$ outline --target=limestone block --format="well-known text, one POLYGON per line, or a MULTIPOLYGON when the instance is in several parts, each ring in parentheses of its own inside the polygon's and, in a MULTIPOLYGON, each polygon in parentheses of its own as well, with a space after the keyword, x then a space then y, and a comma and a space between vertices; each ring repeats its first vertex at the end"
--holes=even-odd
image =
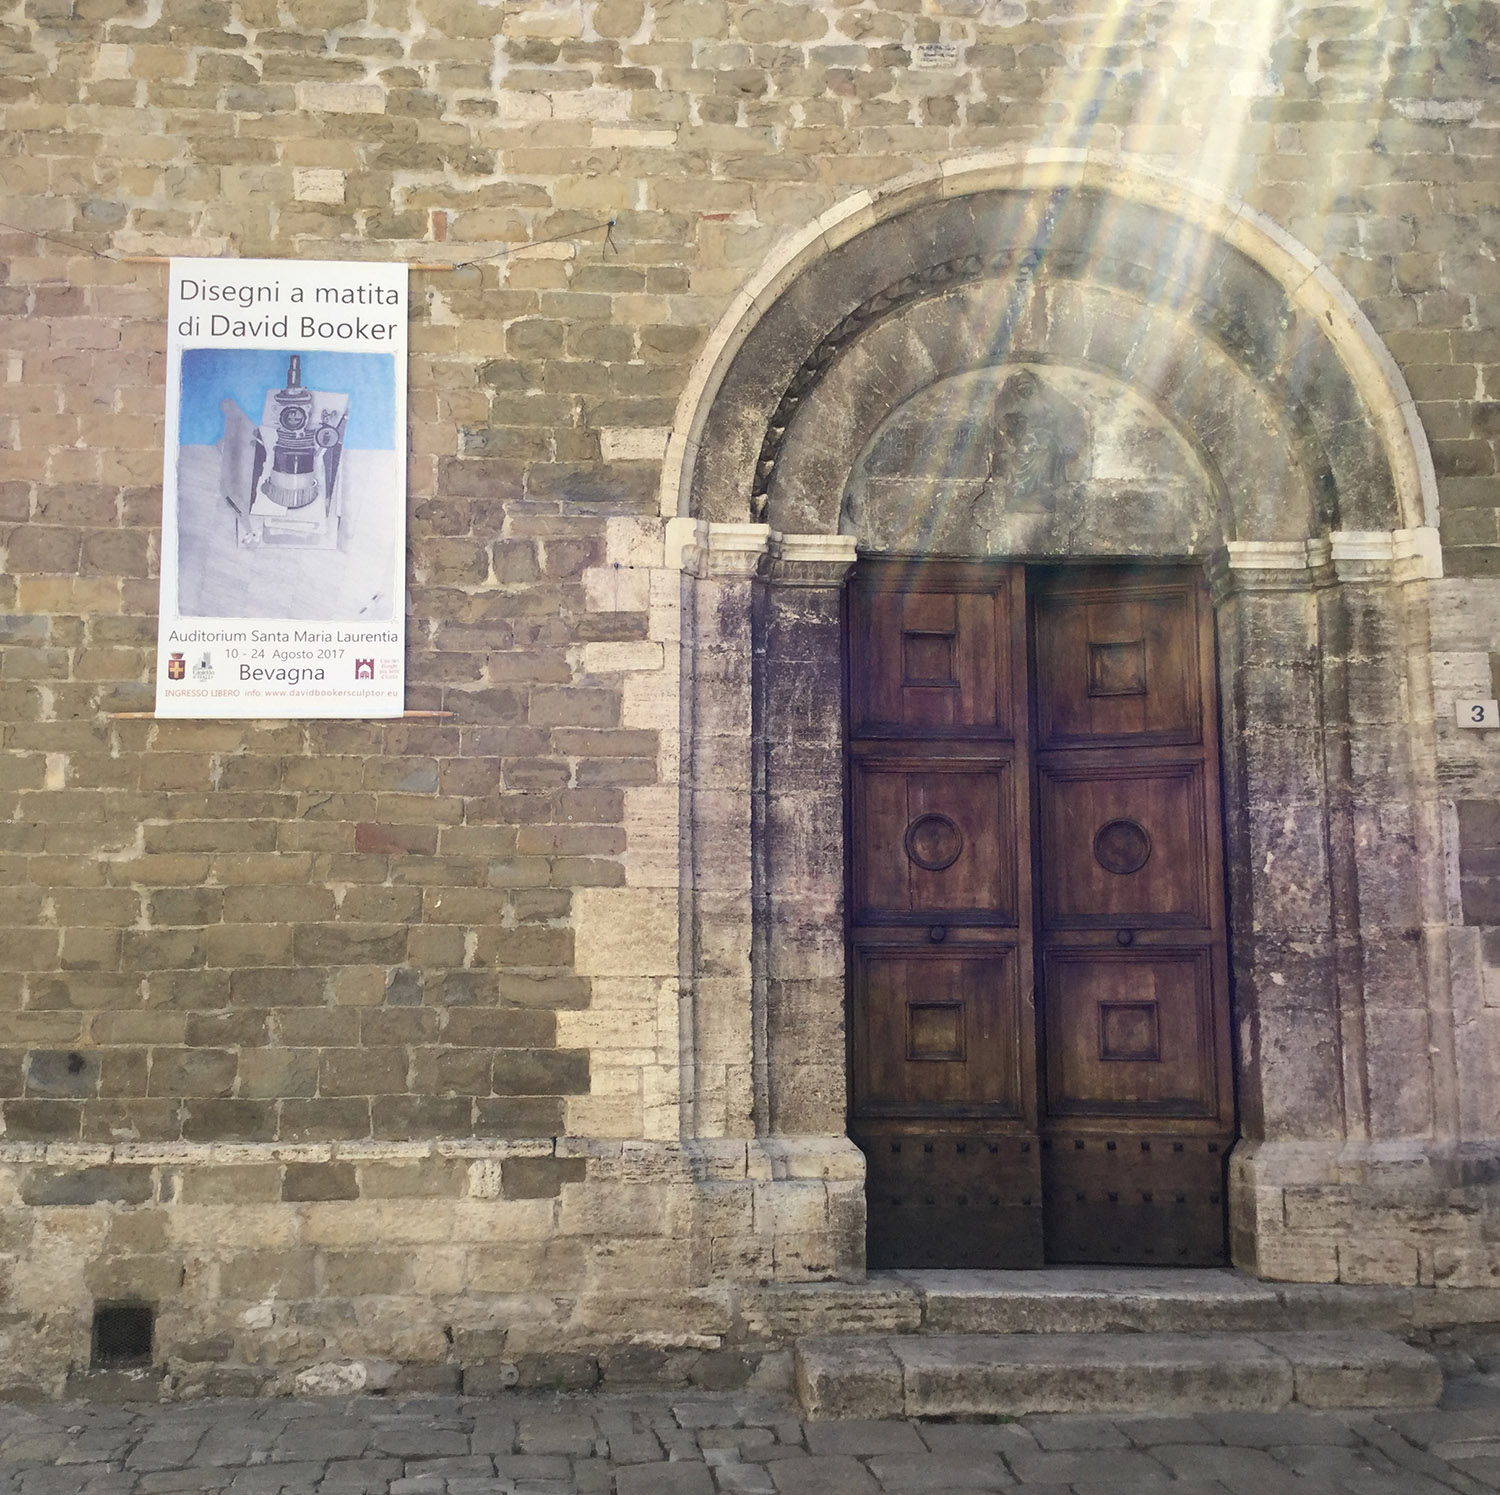
MULTIPOLYGON (((675 673, 656 668, 650 673, 627 674, 622 683, 621 708, 621 725, 629 728, 674 730, 678 728, 680 719, 680 683, 675 673)), ((648 643, 631 647, 660 650, 661 644, 648 643)))
POLYGON ((470 1279, 469 1253, 465 1247, 428 1247, 411 1258, 412 1292, 423 1297, 430 1297, 460 1294, 466 1288, 470 1279))
POLYGON ((756 1184, 754 1192, 754 1219, 757 1234, 780 1236, 799 1236, 816 1235, 826 1230, 828 1223, 828 1198, 825 1186, 819 1181, 804 1181, 778 1180, 768 1184, 756 1184))
POLYGON ((539 1242, 506 1243, 503 1249, 492 1244, 488 1249, 475 1249, 471 1258, 469 1289, 475 1293, 516 1294, 539 1290, 551 1293, 564 1293, 581 1288, 583 1280, 582 1254, 573 1242, 539 1242))
POLYGON ((1333 1243, 1299 1238, 1267 1231, 1255 1236, 1253 1260, 1246 1259, 1238 1263, 1265 1280, 1281 1282, 1330 1282, 1340 1280, 1338 1247, 1333 1243))
POLYGON ((1429 1065, 1424 1062, 1430 1046, 1430 1018, 1425 1009, 1369 1007, 1366 1020, 1369 1082, 1370 1124, 1374 1136, 1407 1137, 1422 1135, 1431 1126, 1432 1102, 1429 1065))
MULTIPOLYGON (((670 432, 668 427, 621 427, 607 426, 600 429, 601 453, 605 461, 660 461, 665 455, 670 432)), ((654 557, 643 561, 631 561, 626 563, 660 565, 659 558, 654 557)))
POLYGON ((413 1245, 444 1242, 453 1238, 454 1218, 461 1201, 387 1200, 379 1201, 343 1201, 300 1205, 300 1241, 309 1245, 356 1247, 377 1240, 413 1245))
POLYGON ((575 968, 579 975, 624 976, 676 975, 677 969, 678 910, 676 889, 630 888, 582 888, 575 893, 575 968))
POLYGON ((559 1013, 558 1041, 571 1047, 586 1048, 601 1059, 607 1056, 613 1067, 639 1066, 654 1062, 657 1056, 657 1039, 655 1014, 615 1010, 609 1011, 588 1010, 582 1013, 559 1013))
POLYGON ((669 1189, 661 1185, 590 1183, 563 1185, 558 1227, 563 1235, 614 1238, 658 1236, 665 1232, 669 1189))
POLYGON ((677 887, 680 869, 681 825, 681 793, 675 784, 630 787, 624 791, 624 819, 627 830, 625 861, 627 886, 656 887, 677 887))
POLYGON ((582 578, 588 607, 593 612, 646 612, 649 606, 652 573, 647 568, 612 565, 585 568, 582 578))
POLYGON ((648 597, 648 637, 666 644, 680 644, 682 637, 682 608, 681 604, 682 578, 679 570, 671 568, 671 558, 667 557, 667 569, 654 569, 649 572, 648 597))
MULTIPOLYGON (((648 1300, 666 1284, 683 1284, 693 1281, 693 1243, 686 1236, 653 1240, 648 1250, 643 1250, 639 1238, 591 1240, 584 1254, 586 1291, 591 1295, 637 1293, 637 1304, 648 1300)), ((639 1332, 638 1328, 626 1337, 633 1340, 639 1332)))
POLYGON ((1370 1330, 1346 1330, 1337 1332, 1282 1333, 1257 1336, 1261 1343, 1291 1361, 1296 1401, 1306 1406, 1334 1408, 1434 1405, 1442 1391, 1442 1373, 1434 1356, 1406 1345, 1392 1335, 1370 1330))
POLYGON ((695 1050, 700 1061, 718 1064, 747 1063, 752 1055, 751 1012, 746 985, 732 978, 706 978, 696 984, 693 1011, 695 1050))
POLYGON ((649 1140, 675 1139, 680 1133, 681 1071, 678 1062, 660 1064, 643 1069, 641 1073, 642 1136, 649 1140))
POLYGON ((300 1238, 302 1222, 298 1212, 276 1204, 247 1203, 180 1207, 165 1212, 171 1244, 184 1250, 213 1250, 232 1246, 246 1239, 252 1239, 264 1248, 285 1248, 300 1238))
POLYGON ((499 1201, 463 1200, 454 1202, 446 1218, 447 1234, 442 1238, 448 1244, 492 1245, 497 1242, 549 1239, 556 1231, 557 1208, 554 1199, 542 1198, 499 1201))
POLYGON ((325 81, 303 81, 296 84, 297 106, 302 111, 344 114, 382 114, 386 108, 386 92, 379 85, 325 81))
POLYGON ((568 1097, 564 1106, 568 1132, 604 1138, 617 1138, 642 1135, 644 1127, 638 1071, 629 1071, 631 1083, 628 1093, 568 1097))
POLYGON ((1361 1239, 1340 1242, 1337 1247, 1338 1259, 1337 1281, 1362 1284, 1416 1284, 1420 1279, 1417 1247, 1408 1240, 1383 1240, 1366 1235, 1361 1239))
POLYGON ((795 1350, 794 1373, 797 1395, 804 1413, 810 1420, 895 1418, 904 1414, 903 1369, 884 1339, 799 1339, 795 1350))
POLYGON ((663 647, 659 642, 645 641, 587 642, 583 647, 582 658, 585 671, 591 674, 619 672, 660 672, 663 666, 663 647))

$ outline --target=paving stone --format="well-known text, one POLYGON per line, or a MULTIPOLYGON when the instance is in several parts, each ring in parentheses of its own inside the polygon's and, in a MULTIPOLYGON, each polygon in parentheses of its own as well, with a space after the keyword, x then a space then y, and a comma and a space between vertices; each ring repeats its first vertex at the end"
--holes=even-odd
POLYGON ((1500 1490, 1500 1457, 1487 1455, 1473 1458, 1464 1457, 1450 1460, 1453 1467, 1471 1479, 1488 1488, 1500 1490))
POLYGON ((515 1481, 553 1479, 568 1479, 571 1474, 571 1463, 567 1458, 559 1456, 540 1456, 524 1455, 496 1456, 494 1462, 497 1476, 515 1481))
POLYGON ((1400 1473, 1400 1468, 1383 1454, 1367 1445, 1348 1447, 1323 1445, 1271 1450, 1272 1456, 1305 1477, 1334 1484, 1343 1479, 1375 1474, 1388 1476, 1400 1473))
POLYGON ((774 1495, 775 1487, 769 1471, 765 1466, 756 1464, 729 1464, 717 1467, 713 1470, 715 1483, 719 1491, 726 1492, 730 1495, 774 1495))
POLYGON ((435 1477, 447 1480, 458 1477, 485 1477, 495 1474, 494 1460, 488 1455, 465 1455, 427 1460, 406 1460, 405 1473, 407 1477, 435 1477))
POLYGON ((616 1495, 713 1495, 714 1487, 713 1477, 705 1465, 678 1462, 635 1465, 618 1471, 615 1475, 616 1495))
POLYGON ((915 1424, 927 1446, 934 1452, 992 1452, 1007 1453, 1013 1449, 1036 1451, 1040 1447, 1031 1431, 1017 1422, 936 1422, 924 1420, 915 1424))
POLYGON ((664 1457, 661 1441, 653 1432, 625 1432, 608 1436, 604 1439, 609 1459, 618 1464, 642 1463, 655 1461, 664 1457))
POLYGON ((1002 1460, 994 1455, 950 1453, 944 1454, 903 1454, 879 1455, 868 1460, 868 1467, 886 1490, 912 1492, 974 1490, 994 1490, 1015 1486, 1015 1481, 1002 1460))
POLYGON ((1016 1452, 1006 1456, 1010 1467, 1022 1481, 1074 1483, 1111 1481, 1117 1483, 1128 1481, 1143 1488, 1170 1483, 1171 1477, 1163 1466, 1151 1456, 1136 1450, 1054 1451, 1039 1450, 1035 1452, 1016 1452))
MULTIPOLYGON (((1143 1416, 1113 1420, 1113 1424, 1132 1445, 1148 1448, 1157 1444, 1215 1443, 1221 1440, 1199 1417, 1143 1416)), ((1230 1418, 1244 1417, 1255 1418, 1265 1414, 1220 1414, 1230 1418)))
POLYGON ((341 1461, 330 1463, 328 1470, 319 1486, 319 1495, 378 1495, 386 1490, 390 1482, 401 1475, 400 1461, 385 1459, 362 1459, 357 1461, 341 1461))
POLYGON ((523 1453, 588 1456, 593 1453, 598 1433, 592 1416, 584 1414, 561 1414, 523 1419, 518 1423, 517 1444, 523 1453))
POLYGON ((917 1430, 904 1421, 878 1421, 851 1419, 846 1421, 810 1424, 805 1431, 808 1450, 815 1455, 847 1454, 861 1456, 890 1453, 923 1453, 927 1451, 917 1430))
POLYGON ((1179 1478, 1218 1482, 1239 1495, 1305 1495, 1306 1483, 1297 1472, 1262 1450, 1197 1444, 1180 1446, 1162 1446, 1152 1449, 1152 1456, 1179 1478))
POLYGON ((855 1459, 843 1456, 810 1456, 805 1459, 778 1461, 768 1465, 776 1490, 782 1495, 878 1495, 879 1487, 870 1472, 855 1459))
POLYGON ((1205 1413, 1195 1419, 1213 1435, 1226 1444, 1260 1448, 1298 1444, 1353 1444, 1359 1441, 1358 1435, 1346 1420, 1333 1415, 1290 1410, 1271 1413, 1205 1413))
POLYGON ((1130 1446, 1130 1440, 1112 1420, 1087 1417, 1062 1417, 1040 1416, 1023 1418, 1022 1424, 1031 1434, 1041 1448, 1052 1450, 1097 1449, 1130 1446))
POLYGON ((467 1435, 461 1432, 439 1428, 423 1428, 415 1426, 376 1428, 370 1442, 373 1450, 407 1459, 416 1459, 468 1454, 469 1450, 467 1435))

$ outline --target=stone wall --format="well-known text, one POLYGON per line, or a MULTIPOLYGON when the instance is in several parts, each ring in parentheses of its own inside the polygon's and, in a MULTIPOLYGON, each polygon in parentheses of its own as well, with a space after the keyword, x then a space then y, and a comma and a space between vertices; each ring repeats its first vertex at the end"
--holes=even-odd
MULTIPOLYGON (((713 1312, 682 1301, 629 1328, 586 1305, 640 1293, 641 1240, 688 1283, 860 1272, 858 1155, 754 1139, 833 1126, 842 1054, 803 1052, 794 1025, 766 1029, 750 994, 756 909, 796 895, 679 832, 681 795, 716 794, 727 826, 795 809, 754 804, 742 659, 680 649, 731 624, 679 565, 689 533, 668 529, 690 416, 761 267, 849 198, 987 151, 1056 148, 1133 153, 1173 177, 1230 193, 1301 241, 1356 298, 1411 388, 1436 468, 1446 579, 1435 589, 1431 675, 1450 867, 1447 953, 1469 1139, 1493 1136, 1500 956, 1497 736, 1453 731, 1451 697, 1493 694, 1500 540, 1497 212, 1500 16, 1494 4, 1204 5, 1121 16, 1116 6, 1034 0, 739 5, 705 0, 490 5, 474 0, 21 0, 4 15, 0 433, 0 1094, 7 1355, 17 1374, 50 1386, 87 1359, 90 1304, 111 1297, 153 1301, 165 1349, 205 1343, 230 1363, 426 1355, 461 1294, 478 1321, 557 1326, 553 1297, 570 1297, 564 1339, 712 1333, 713 1312), (165 268, 142 258, 176 253, 398 259, 455 268, 412 273, 408 706, 447 716, 399 722, 154 722, 150 711, 159 543, 165 268), (680 882, 700 890, 679 940, 680 882), (786 1054, 785 1087, 765 1073, 768 1053, 786 1054), (286 1251, 285 1283, 257 1252, 286 1251)), ((1268 1184, 1264 1232, 1348 1232, 1342 1205, 1314 1221, 1268 1184)), ((1417 1280, 1399 1198, 1387 1213, 1385 1280, 1417 1280)), ((776 970, 788 1011, 836 978, 818 963, 776 970)), ((1468 1232, 1468 1281, 1490 1248, 1468 1232)))

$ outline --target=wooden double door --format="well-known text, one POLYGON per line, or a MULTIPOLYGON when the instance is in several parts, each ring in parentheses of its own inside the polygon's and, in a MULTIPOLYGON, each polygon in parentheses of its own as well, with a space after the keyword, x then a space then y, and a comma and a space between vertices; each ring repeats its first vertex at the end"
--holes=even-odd
POLYGON ((862 562, 850 585, 848 621, 849 916, 851 1135, 867 1154, 868 1258, 871 1267, 1028 1267, 1045 1262, 1204 1265, 1226 1260, 1225 1164, 1234 1133, 1212 615, 1199 572, 1185 568, 1061 567, 894 561, 862 562))

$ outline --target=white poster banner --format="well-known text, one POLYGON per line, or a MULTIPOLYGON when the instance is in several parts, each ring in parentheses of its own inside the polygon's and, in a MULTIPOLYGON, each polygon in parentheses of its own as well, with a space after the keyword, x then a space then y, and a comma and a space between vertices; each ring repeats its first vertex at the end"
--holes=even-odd
POLYGON ((399 264, 177 258, 171 261, 156 715, 175 717, 398 717, 404 706, 406 449, 407 267, 399 264))

